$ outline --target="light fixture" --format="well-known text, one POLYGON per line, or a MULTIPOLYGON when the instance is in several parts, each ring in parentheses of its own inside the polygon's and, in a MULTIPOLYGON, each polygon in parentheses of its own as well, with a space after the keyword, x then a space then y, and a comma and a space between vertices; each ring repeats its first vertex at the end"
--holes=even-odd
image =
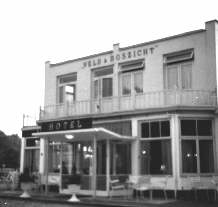
POLYGON ((73 139, 75 137, 71 134, 66 134, 65 137, 67 139, 73 139))

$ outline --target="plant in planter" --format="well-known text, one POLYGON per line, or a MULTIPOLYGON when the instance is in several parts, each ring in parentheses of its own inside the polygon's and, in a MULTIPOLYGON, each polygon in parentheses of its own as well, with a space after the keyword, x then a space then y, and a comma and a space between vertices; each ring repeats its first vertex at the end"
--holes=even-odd
POLYGON ((21 189, 23 190, 23 194, 21 195, 20 196, 20 197, 25 198, 31 197, 29 193, 29 191, 33 188, 34 180, 34 176, 30 174, 29 168, 25 168, 23 173, 21 173, 20 177, 20 181, 21 189))

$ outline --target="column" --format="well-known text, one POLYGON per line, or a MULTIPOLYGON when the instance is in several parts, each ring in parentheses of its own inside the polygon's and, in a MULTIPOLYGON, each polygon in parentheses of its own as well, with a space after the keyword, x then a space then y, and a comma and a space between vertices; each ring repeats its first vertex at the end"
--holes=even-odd
POLYGON ((110 142, 107 138, 106 143, 106 187, 107 195, 109 195, 110 191, 109 193, 110 189, 110 153, 111 155, 110 150, 110 142))
POLYGON ((25 155, 25 150, 26 140, 27 139, 23 138, 21 140, 21 148, 20 163, 20 172, 23 173, 24 169, 25 155))
POLYGON ((181 164, 180 145, 179 124, 179 120, 178 115, 172 115, 171 120, 171 141, 172 159, 172 172, 174 180, 173 185, 176 194, 176 191, 179 187, 180 168, 181 164))
MULTIPOLYGON (((139 158, 140 152, 140 143, 139 139, 136 140, 131 143, 131 157, 132 171, 132 175, 134 176, 138 176, 140 173, 140 156, 139 158)), ((138 121, 137 119, 133 119, 132 122, 132 136, 138 136, 138 121)))

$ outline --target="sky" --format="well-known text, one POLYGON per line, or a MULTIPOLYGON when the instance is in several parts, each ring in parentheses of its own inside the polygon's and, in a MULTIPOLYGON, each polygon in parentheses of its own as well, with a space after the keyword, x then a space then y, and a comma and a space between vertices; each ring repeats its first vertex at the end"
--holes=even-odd
POLYGON ((0 70, 1 74, 0 85, 0 130, 8 134, 17 134, 21 136, 21 129, 23 125, 23 114, 30 117, 25 120, 25 124, 33 124, 38 118, 39 108, 44 106, 44 70, 46 61, 53 63, 74 59, 110 50, 112 50, 113 44, 120 43, 120 47, 124 47, 199 29, 204 29, 206 21, 218 19, 218 0, 181 0, 183 1, 170 0, 80 0, 0 0, 0 70))

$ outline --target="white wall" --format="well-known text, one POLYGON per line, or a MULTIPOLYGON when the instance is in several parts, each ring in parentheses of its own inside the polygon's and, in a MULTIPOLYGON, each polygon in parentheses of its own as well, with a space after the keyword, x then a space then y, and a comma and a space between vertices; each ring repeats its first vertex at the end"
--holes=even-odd
MULTIPOLYGON (((144 76, 144 92, 163 90, 163 55, 169 53, 178 51, 190 48, 194 48, 193 79, 193 89, 215 90, 216 84, 216 78, 215 43, 215 29, 218 30, 215 26, 216 22, 213 21, 206 24, 206 30, 204 30, 174 38, 168 38, 164 40, 138 46, 138 47, 119 49, 119 45, 114 45, 114 54, 118 54, 120 52, 134 50, 143 47, 154 47, 154 54, 144 55, 146 66, 144 76)), ((56 84, 57 76, 73 72, 77 72, 77 100, 89 100, 91 92, 91 69, 96 68, 92 66, 84 68, 84 62, 95 59, 100 58, 104 59, 113 53, 109 52, 95 56, 84 58, 50 67, 49 61, 46 63, 45 76, 45 105, 52 105, 56 104, 56 84)), ((114 96, 118 95, 118 65, 116 59, 114 62, 114 96)), ((102 66, 109 65, 112 63, 108 62, 106 63, 102 63, 102 66)), ((138 58, 132 58, 133 60, 138 58)))

